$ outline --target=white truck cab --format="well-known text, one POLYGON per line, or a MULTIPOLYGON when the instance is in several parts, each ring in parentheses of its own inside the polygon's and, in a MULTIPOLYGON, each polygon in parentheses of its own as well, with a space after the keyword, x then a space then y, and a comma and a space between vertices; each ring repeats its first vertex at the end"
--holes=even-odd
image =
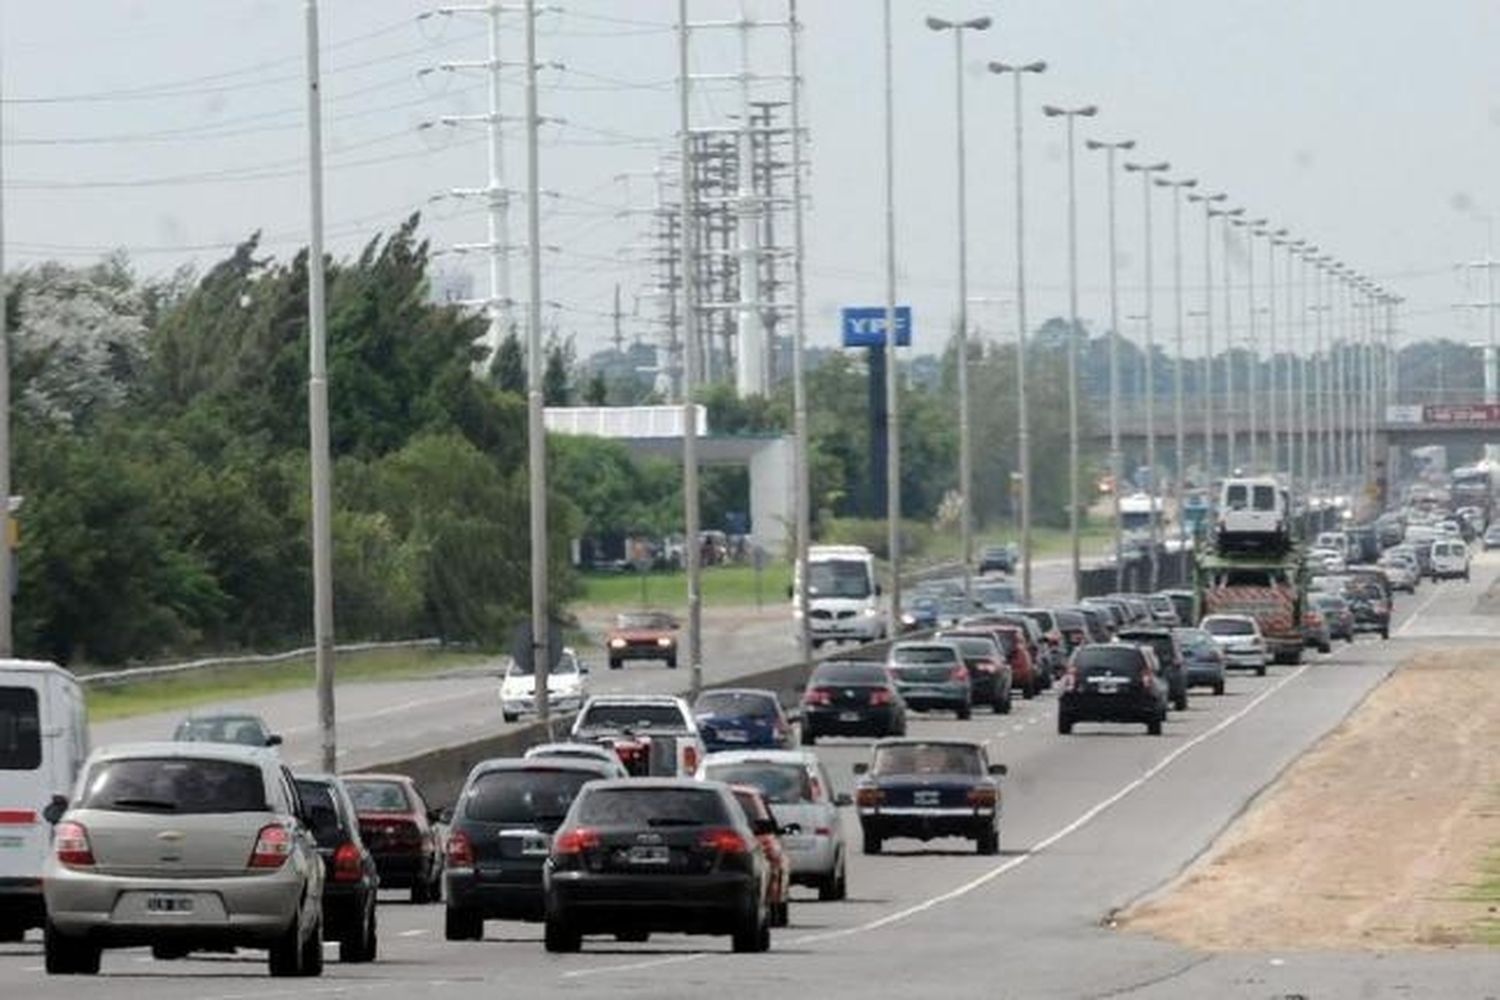
POLYGON ((799 564, 795 569, 792 595, 794 618, 801 613, 797 597, 800 588, 806 584, 812 643, 816 647, 824 643, 841 641, 872 642, 885 637, 886 625, 881 606, 881 588, 876 579, 875 558, 866 547, 852 545, 809 546, 807 572, 799 564))
POLYGON ((70 672, 50 662, 0 659, 0 941, 18 941, 28 928, 43 926, 45 915, 41 874, 51 846, 51 827, 65 806, 89 749, 86 710, 82 690, 70 672))

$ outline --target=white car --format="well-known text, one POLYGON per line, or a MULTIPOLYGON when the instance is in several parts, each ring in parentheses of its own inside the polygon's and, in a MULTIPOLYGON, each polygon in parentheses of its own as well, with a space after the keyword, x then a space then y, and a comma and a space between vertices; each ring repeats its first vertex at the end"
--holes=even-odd
POLYGON ((609 748, 596 744, 561 742, 537 744, 523 753, 523 759, 542 759, 589 760, 609 766, 617 772, 613 777, 626 778, 630 776, 614 751, 609 748))
POLYGON ((1244 615, 1223 614, 1206 616, 1197 627, 1210 634, 1225 656, 1226 666, 1255 669, 1258 674, 1264 675, 1270 659, 1264 638, 1255 619, 1244 615))
POLYGON ((835 794, 828 774, 817 754, 809 750, 719 752, 707 755, 697 772, 697 779, 753 786, 762 792, 776 821, 789 830, 781 838, 790 863, 792 883, 817 888, 820 900, 831 901, 847 898, 846 864, 847 846, 841 823, 840 807, 851 804, 848 794, 835 794))
MULTIPOLYGON (((550 709, 556 711, 577 711, 587 697, 587 667, 582 664, 572 649, 564 648, 557 665, 549 672, 547 689, 550 709)), ((533 672, 513 662, 507 669, 501 684, 500 697, 503 718, 507 722, 515 722, 523 715, 536 713, 535 692, 536 679, 533 672)))
POLYGON ((1458 539, 1444 539, 1434 543, 1432 547, 1432 562, 1431 573, 1434 578, 1461 578, 1467 581, 1470 577, 1468 545, 1458 539))
POLYGON ((1329 573, 1337 573, 1346 570, 1346 558, 1341 551, 1330 548, 1313 548, 1308 550, 1307 559, 1308 563, 1314 568, 1329 573))
POLYGON ((1419 569, 1414 559, 1399 555, 1393 556, 1388 554, 1383 557, 1378 565, 1393 590, 1414 593, 1420 577, 1419 569))

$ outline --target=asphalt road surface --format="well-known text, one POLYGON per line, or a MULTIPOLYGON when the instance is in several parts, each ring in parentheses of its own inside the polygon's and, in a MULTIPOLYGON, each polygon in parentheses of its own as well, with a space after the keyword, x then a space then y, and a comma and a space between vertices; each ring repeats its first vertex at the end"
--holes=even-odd
MULTIPOLYGON (((336 688, 340 771, 406 758, 434 747, 473 740, 509 728, 500 717, 497 664, 418 680, 348 683, 336 688)), ((704 681, 709 685, 729 683, 739 676, 791 663, 797 655, 788 602, 776 601, 759 611, 706 610, 704 622, 704 681)), ((230 701, 207 708, 233 708, 258 714, 285 740, 284 757, 296 767, 315 768, 321 759, 316 705, 310 688, 230 701)), ((673 671, 654 661, 627 663, 621 671, 609 671, 601 655, 588 656, 590 693, 675 693, 689 687, 689 674, 685 663, 673 671)), ((92 733, 94 745, 168 738, 186 711, 142 715, 97 725, 92 733)), ((1061 603, 1071 591, 1067 561, 1049 560, 1036 563, 1033 582, 1038 604, 1061 603)), ((608 621, 587 622, 602 629, 608 621)))
MULTIPOLYGON (((822 904, 798 889, 789 927, 775 931, 768 955, 731 955, 727 940, 660 935, 638 946, 591 938, 580 955, 546 955, 537 925, 490 922, 483 943, 443 942, 442 908, 391 901, 381 907, 381 960, 372 966, 343 967, 331 960, 322 980, 295 984, 266 978, 262 955, 158 964, 143 950, 108 952, 97 979, 46 978, 35 935, 24 945, 0 946, 0 997, 86 997, 223 1000, 310 995, 392 997, 766 997, 1162 998, 1271 1000, 1388 997, 1479 998, 1500 996, 1500 952, 1471 949, 1393 953, 1204 954, 1109 927, 1109 914, 1161 885, 1188 864, 1289 762, 1342 719, 1400 660, 1418 649, 1500 641, 1500 619, 1471 614, 1475 600, 1500 569, 1500 557, 1479 556, 1473 583, 1428 584, 1414 597, 1402 597, 1391 641, 1366 637, 1298 667, 1274 667, 1265 678, 1235 672, 1224 697, 1194 692, 1188 711, 1170 715, 1164 737, 1148 737, 1139 726, 1080 725, 1072 737, 1057 736, 1052 696, 1018 704, 1013 716, 915 717, 912 734, 987 740, 993 757, 1008 764, 1000 857, 980 858, 965 841, 895 841, 880 858, 859 855, 857 819, 844 817, 852 845, 849 902, 822 904)), ((840 782, 851 782, 850 766, 868 753, 861 743, 830 741, 817 747, 840 782)))

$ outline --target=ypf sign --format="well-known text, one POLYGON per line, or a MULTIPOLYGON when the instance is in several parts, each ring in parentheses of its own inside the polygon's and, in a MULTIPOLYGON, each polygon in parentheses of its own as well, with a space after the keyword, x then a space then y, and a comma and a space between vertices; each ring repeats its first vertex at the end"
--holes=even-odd
MULTIPOLYGON (((857 307, 844 307, 841 311, 842 343, 844 347, 883 347, 886 342, 886 330, 887 312, 884 306, 861 306, 857 307)), ((910 346, 912 333, 912 312, 910 306, 896 306, 895 313, 897 335, 896 346, 910 346)))
POLYGON ((1428 404, 1423 407, 1423 424, 1451 425, 1500 423, 1500 403, 1472 403, 1468 404, 1428 404))

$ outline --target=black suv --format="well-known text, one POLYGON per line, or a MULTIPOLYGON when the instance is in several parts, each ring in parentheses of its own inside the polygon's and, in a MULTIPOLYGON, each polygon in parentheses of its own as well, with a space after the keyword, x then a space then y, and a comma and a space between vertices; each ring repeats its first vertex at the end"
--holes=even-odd
POLYGON ((483 760, 470 771, 451 816, 444 873, 447 902, 444 937, 450 941, 482 939, 485 919, 543 920, 542 870, 552 846, 552 837, 581 789, 587 782, 614 777, 619 772, 606 763, 582 759, 528 758, 483 760))
POLYGON ((298 793, 325 869, 322 903, 324 939, 338 941, 340 962, 361 963, 375 960, 378 946, 377 925, 377 894, 379 881, 374 858, 362 842, 353 803, 341 779, 334 775, 295 775, 298 793))
POLYGON ((1150 735, 1160 735, 1167 712, 1167 692, 1157 673, 1155 654, 1150 647, 1124 643, 1084 645, 1075 655, 1063 679, 1058 712, 1058 731, 1066 736, 1077 722, 1103 722, 1144 723, 1150 735))
POLYGON ((1180 712, 1188 707, 1188 689, 1184 659, 1177 636, 1171 628, 1135 626, 1118 631, 1116 641, 1149 646, 1154 653, 1162 678, 1166 683, 1172 707, 1180 712))

